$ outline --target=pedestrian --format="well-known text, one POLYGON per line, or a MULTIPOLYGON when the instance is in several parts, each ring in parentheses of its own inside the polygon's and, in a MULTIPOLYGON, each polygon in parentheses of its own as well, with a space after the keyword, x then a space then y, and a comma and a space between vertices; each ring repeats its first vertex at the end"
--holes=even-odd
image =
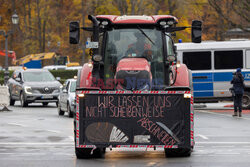
POLYGON ((239 68, 237 68, 236 73, 235 73, 231 82, 232 85, 233 83, 233 90, 234 94, 233 92, 234 108, 234 114, 231 116, 238 116, 237 113, 238 110, 239 112, 239 117, 243 116, 242 115, 242 99, 244 91, 244 78, 241 72, 241 69, 239 68))

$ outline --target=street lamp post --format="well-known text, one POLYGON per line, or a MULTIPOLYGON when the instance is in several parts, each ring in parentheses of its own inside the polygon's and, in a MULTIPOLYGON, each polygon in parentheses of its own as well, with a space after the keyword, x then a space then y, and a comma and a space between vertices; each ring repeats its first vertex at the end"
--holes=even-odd
MULTIPOLYGON (((8 37, 12 32, 12 30, 11 30, 7 32, 3 31, 5 30, 0 30, 0 35, 3 35, 5 38, 5 65, 4 80, 4 84, 6 85, 9 78, 8 62, 8 37)), ((19 18, 15 10, 15 12, 12 16, 12 22, 14 25, 18 24, 19 20, 19 18)))

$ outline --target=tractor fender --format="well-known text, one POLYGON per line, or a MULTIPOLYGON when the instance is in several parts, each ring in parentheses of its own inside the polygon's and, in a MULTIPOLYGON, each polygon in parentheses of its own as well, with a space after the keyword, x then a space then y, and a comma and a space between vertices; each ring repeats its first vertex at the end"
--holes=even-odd
POLYGON ((176 69, 175 74, 176 76, 177 74, 175 82, 173 86, 189 87, 193 86, 191 84, 192 82, 190 81, 191 79, 189 70, 185 64, 180 64, 180 67, 177 67, 177 70, 175 66, 174 69, 176 69))
POLYGON ((90 88, 92 84, 92 72, 93 68, 92 64, 86 63, 83 66, 82 71, 81 69, 80 82, 80 87, 83 88, 90 88))

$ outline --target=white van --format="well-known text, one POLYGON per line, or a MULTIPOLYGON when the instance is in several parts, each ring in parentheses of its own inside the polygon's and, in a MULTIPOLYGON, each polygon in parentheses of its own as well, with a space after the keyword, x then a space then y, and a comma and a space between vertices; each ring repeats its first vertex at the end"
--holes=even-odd
POLYGON ((180 43, 176 44, 177 48, 177 54, 178 60, 182 63, 186 64, 188 68, 192 70, 193 81, 194 95, 195 102, 212 102, 216 101, 232 99, 232 95, 229 89, 233 86, 229 83, 232 79, 233 75, 237 68, 241 68, 244 78, 246 87, 245 92, 243 96, 243 108, 250 108, 250 40, 245 40, 243 41, 234 41, 212 42, 203 42, 199 44, 193 43, 180 43))
POLYGON ((65 70, 66 68, 66 66, 64 65, 47 65, 49 66, 44 66, 43 69, 52 70, 65 70))

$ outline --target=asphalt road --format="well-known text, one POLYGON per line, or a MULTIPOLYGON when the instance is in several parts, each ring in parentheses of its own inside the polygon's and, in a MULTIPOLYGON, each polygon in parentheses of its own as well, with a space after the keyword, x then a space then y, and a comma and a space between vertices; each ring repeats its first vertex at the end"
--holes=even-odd
POLYGON ((73 136, 73 119, 66 116, 58 116, 56 105, 50 104, 47 108, 37 103, 26 108, 22 108, 18 104, 13 107, 8 107, 13 111, 9 112, 0 112, 0 167, 20 166, 25 167, 32 166, 51 166, 55 167, 70 166, 103 166, 108 167, 143 166, 185 166, 190 167, 203 166, 208 166, 219 167, 223 166, 232 167, 244 166, 248 167, 250 163, 250 116, 249 112, 244 112, 243 118, 232 118, 231 111, 225 110, 207 110, 206 108, 195 110, 195 135, 196 145, 191 157, 185 158, 166 158, 162 150, 155 151, 148 149, 148 151, 135 149, 131 150, 125 149, 115 149, 107 152, 104 159, 99 159, 77 160, 74 153, 73 136))

